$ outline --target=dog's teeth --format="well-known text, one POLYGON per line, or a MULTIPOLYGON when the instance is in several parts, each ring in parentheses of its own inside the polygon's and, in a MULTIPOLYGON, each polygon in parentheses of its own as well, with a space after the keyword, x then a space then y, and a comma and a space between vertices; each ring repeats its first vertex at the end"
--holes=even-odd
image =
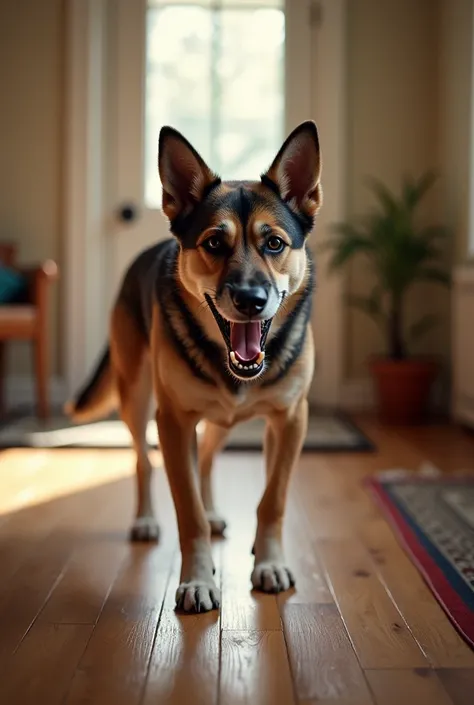
POLYGON ((239 369, 248 371, 258 369, 262 363, 265 357, 265 353, 263 351, 259 353, 258 357, 256 358, 255 362, 251 363, 246 363, 242 364, 239 360, 235 352, 236 351, 230 351, 229 356, 231 361, 233 365, 239 369))

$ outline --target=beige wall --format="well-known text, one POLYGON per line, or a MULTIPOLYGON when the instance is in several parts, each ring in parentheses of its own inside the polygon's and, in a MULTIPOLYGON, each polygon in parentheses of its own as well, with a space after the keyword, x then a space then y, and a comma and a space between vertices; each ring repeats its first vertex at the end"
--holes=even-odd
MULTIPOLYGON (((435 0, 358 0, 349 3, 348 50, 349 91, 348 96, 349 125, 348 214, 362 214, 372 202, 372 196, 364 185, 364 179, 368 174, 380 178, 391 188, 397 188, 404 173, 420 174, 426 169, 439 167, 438 141, 439 89, 439 3, 435 0)), ((367 375, 366 360, 371 354, 384 351, 384 340, 372 321, 353 309, 347 309, 347 324, 346 377, 359 378, 367 375)), ((430 289, 428 297, 434 309, 443 316, 442 326, 427 337, 423 344, 424 350, 448 355, 448 297, 446 293, 430 289)), ((348 290, 354 293, 364 293, 370 289, 371 283, 364 265, 357 262, 349 273, 348 290)), ((427 300, 427 289, 420 288, 413 292, 407 315, 410 320, 425 310, 422 304, 427 300)), ((437 199, 433 193, 424 218, 436 221, 441 214, 437 199)))
MULTIPOLYGON (((21 2, 0 2, 0 25, 2 29, 2 40, 0 44, 0 62, 2 78, 2 106, 0 112, 1 156, 0 175, 0 240, 17 242, 21 261, 27 263, 60 256, 61 157, 62 123, 62 78, 63 0, 21 0, 21 2)), ((14 344, 9 353, 10 372, 24 374, 29 373, 31 361, 29 350, 24 344, 14 344)), ((55 288, 52 305, 52 334, 57 342, 58 318, 58 287, 55 288)), ((53 367, 57 371, 58 357, 55 341, 52 357, 53 367)))

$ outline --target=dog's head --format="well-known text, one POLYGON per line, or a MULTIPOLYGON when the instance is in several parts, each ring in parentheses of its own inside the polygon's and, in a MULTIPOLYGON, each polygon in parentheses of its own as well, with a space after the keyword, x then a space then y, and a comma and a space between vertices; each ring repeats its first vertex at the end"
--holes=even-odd
POLYGON ((161 130, 159 144, 159 169, 163 190, 163 209, 170 222, 171 230, 180 243, 180 281, 189 293, 201 302, 206 301, 218 325, 228 352, 228 368, 234 376, 243 380, 256 379, 264 370, 265 344, 271 323, 283 301, 299 290, 305 278, 307 270, 306 240, 321 202, 320 170, 321 164, 317 129, 313 122, 308 121, 296 128, 284 143, 270 167, 261 177, 259 182, 223 182, 207 165, 186 139, 174 129, 166 126, 161 130))

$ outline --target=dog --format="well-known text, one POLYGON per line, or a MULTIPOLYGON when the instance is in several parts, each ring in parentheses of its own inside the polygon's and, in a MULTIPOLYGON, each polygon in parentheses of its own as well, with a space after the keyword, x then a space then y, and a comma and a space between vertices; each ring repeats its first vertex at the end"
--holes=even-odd
POLYGON ((213 461, 234 424, 259 416, 267 420, 264 441, 267 484, 257 510, 258 525, 253 550, 255 563, 250 581, 255 589, 270 593, 288 590, 296 582, 283 554, 282 527, 289 481, 302 449, 307 429, 308 409, 307 395, 313 375, 314 351, 310 320, 315 271, 307 242, 322 201, 321 160, 317 127, 313 121, 305 121, 287 137, 268 170, 256 181, 221 181, 182 134, 167 125, 159 132, 158 165, 162 186, 162 205, 172 236, 139 254, 126 272, 112 311, 107 349, 90 380, 67 407, 69 415, 78 422, 106 417, 117 407, 132 436, 135 451, 138 505, 130 539, 140 541, 159 540, 159 529, 153 508, 150 485, 152 474, 146 439, 146 429, 153 400, 162 454, 177 515, 181 554, 181 578, 176 594, 177 608, 189 612, 205 612, 221 606, 211 552, 211 534, 223 534, 226 524, 214 507, 211 483, 213 461), (205 428, 198 446, 196 425, 205 420, 205 428))

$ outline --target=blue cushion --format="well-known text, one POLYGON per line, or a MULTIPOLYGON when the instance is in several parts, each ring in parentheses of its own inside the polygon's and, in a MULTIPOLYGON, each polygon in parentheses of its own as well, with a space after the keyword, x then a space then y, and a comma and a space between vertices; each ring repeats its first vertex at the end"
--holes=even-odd
POLYGON ((0 304, 16 302, 20 301, 25 293, 27 286, 27 281, 25 276, 18 272, 1 264, 0 265, 0 304))

